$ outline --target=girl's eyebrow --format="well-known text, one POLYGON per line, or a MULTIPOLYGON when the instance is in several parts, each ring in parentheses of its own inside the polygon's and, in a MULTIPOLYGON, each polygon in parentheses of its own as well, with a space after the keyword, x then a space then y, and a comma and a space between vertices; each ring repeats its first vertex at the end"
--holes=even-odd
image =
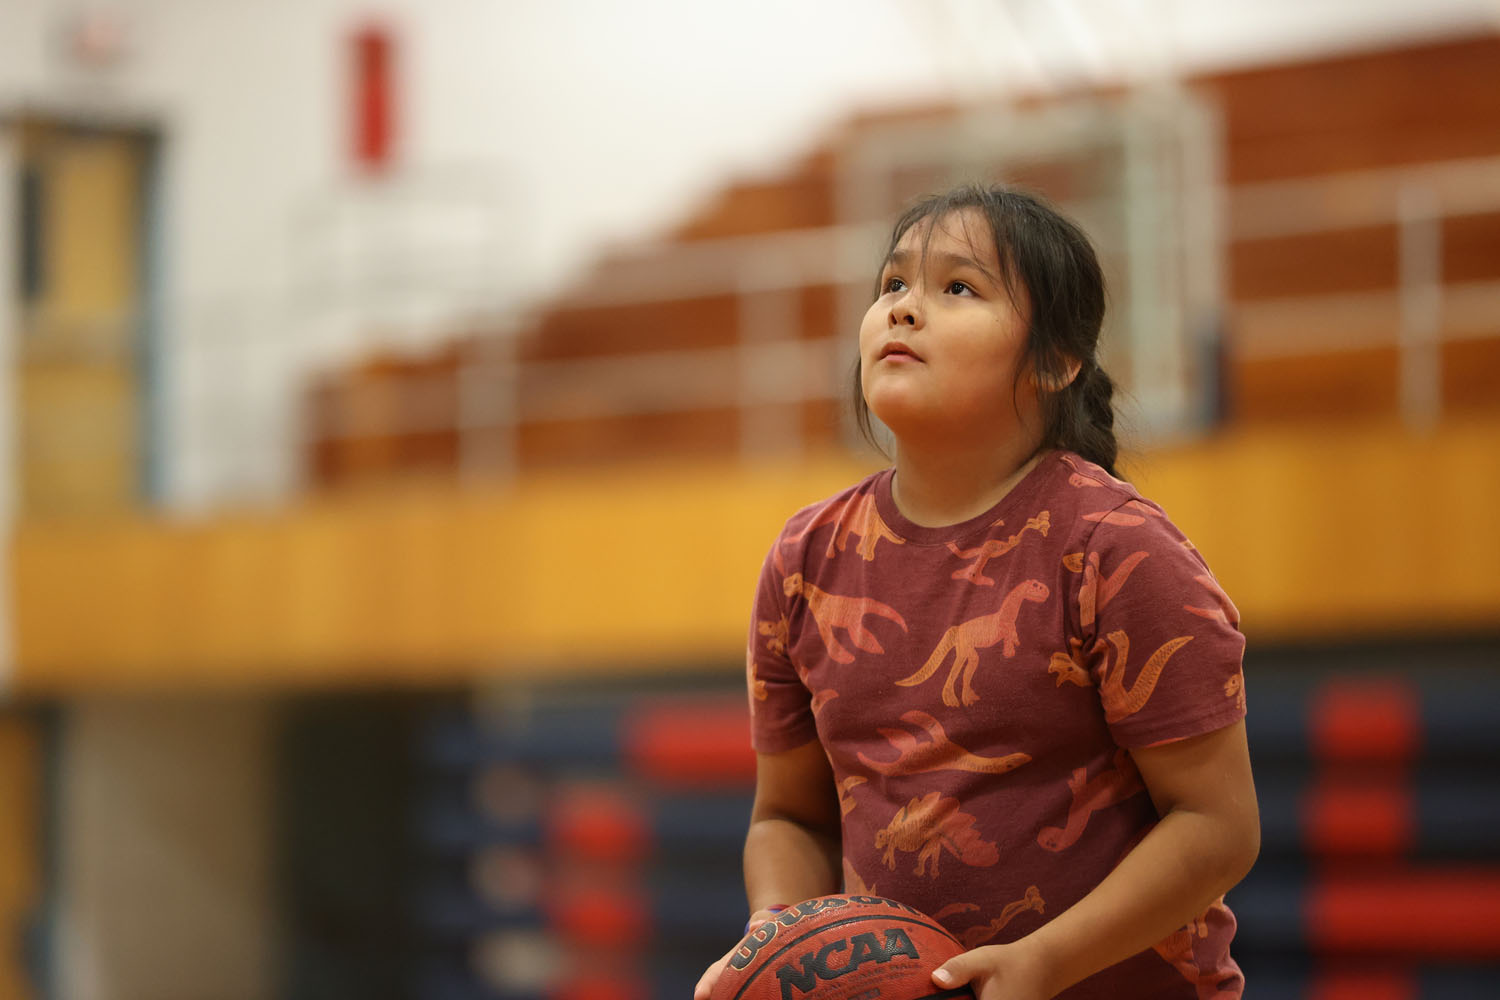
MULTIPOLYGON (((997 276, 988 268, 968 256, 949 252, 934 252, 926 255, 942 268, 970 267, 992 281, 998 281, 997 276)), ((892 252, 887 259, 887 266, 908 267, 920 256, 909 250, 899 249, 892 252)))

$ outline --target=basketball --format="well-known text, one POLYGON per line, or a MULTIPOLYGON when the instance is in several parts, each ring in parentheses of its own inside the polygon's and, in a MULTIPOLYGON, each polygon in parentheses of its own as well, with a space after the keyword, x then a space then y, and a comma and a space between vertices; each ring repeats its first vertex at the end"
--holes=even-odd
POLYGON ((930 981, 931 972, 966 949, 931 917, 902 903, 870 895, 833 895, 810 899, 786 909, 745 936, 733 952, 712 993, 711 1000, 929 1000, 933 998, 974 998, 970 987, 941 991, 930 981))

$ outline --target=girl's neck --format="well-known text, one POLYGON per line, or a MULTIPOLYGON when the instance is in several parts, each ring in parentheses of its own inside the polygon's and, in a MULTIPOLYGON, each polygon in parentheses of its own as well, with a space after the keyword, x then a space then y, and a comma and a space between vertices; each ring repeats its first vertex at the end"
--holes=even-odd
POLYGON ((1044 452, 1033 441, 1008 441, 996 446, 966 448, 949 446, 940 450, 903 448, 898 440, 896 448, 895 473, 892 484, 892 497, 899 511, 910 521, 924 527, 940 527, 960 523, 984 513, 1006 496, 1042 458, 1044 452))

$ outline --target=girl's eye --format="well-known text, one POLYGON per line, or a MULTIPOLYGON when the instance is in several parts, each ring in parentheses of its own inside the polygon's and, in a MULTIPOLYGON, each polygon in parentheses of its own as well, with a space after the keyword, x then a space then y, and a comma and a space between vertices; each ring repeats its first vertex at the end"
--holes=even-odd
POLYGON ((886 293, 898 292, 903 291, 906 287, 904 280, 898 277, 894 277, 887 278, 883 286, 883 291, 886 293))
POLYGON ((971 295, 975 294, 971 288, 964 282, 955 280, 950 283, 947 290, 950 294, 959 295, 971 295))

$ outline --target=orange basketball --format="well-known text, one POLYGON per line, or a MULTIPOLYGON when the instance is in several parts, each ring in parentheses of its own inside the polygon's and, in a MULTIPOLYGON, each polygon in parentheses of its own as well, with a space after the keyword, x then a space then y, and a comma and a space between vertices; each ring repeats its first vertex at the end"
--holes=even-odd
POLYGON ((832 895, 807 900, 787 909, 748 934, 733 951, 710 1000, 932 1000, 975 996, 968 986, 941 991, 930 981, 931 972, 965 948, 932 918, 906 905, 886 898, 866 895, 832 895))

